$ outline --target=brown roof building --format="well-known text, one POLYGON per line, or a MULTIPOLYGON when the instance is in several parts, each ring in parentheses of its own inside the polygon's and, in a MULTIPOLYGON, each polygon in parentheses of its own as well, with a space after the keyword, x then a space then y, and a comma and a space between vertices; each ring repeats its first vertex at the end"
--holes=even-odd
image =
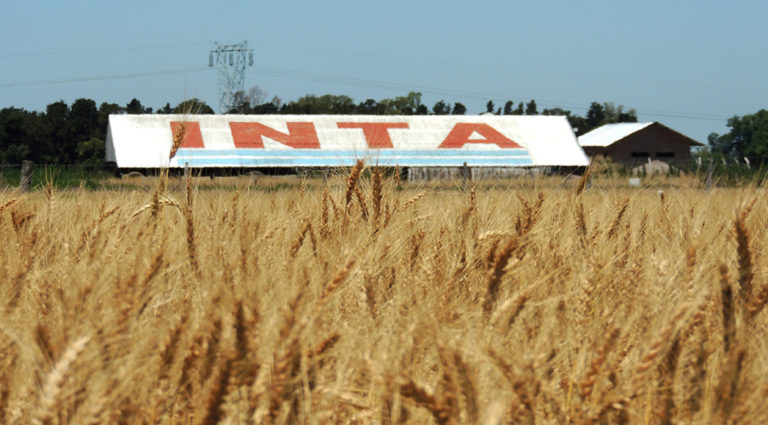
POLYGON ((666 163, 683 167, 688 163, 690 156, 690 147, 703 145, 698 142, 657 122, 648 122, 644 123, 626 123, 606 124, 583 135, 578 138, 579 143, 587 155, 591 157, 601 155, 616 162, 630 166, 640 165, 654 161, 662 161, 666 163))

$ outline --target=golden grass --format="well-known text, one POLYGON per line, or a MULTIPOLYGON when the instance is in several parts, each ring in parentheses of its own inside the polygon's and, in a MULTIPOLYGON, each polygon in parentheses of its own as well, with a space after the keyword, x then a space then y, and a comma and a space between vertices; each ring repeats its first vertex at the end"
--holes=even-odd
POLYGON ((480 182, 465 194, 456 182, 410 186, 359 165, 350 174, 323 180, 296 180, 296 189, 264 191, 246 178, 232 190, 215 190, 205 179, 153 180, 135 191, 0 193, 0 383, 0 423, 82 424, 414 423, 557 424, 767 423, 768 413, 762 404, 768 392, 767 276, 768 199, 762 187, 703 190, 684 184, 676 188, 633 189, 557 179, 480 182))

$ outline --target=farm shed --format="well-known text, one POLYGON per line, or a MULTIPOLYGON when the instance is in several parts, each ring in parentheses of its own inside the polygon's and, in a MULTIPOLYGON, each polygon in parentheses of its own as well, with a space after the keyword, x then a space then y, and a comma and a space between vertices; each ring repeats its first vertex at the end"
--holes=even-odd
POLYGON ((630 166, 640 165, 653 161, 661 161, 674 165, 685 166, 689 159, 691 146, 701 146, 702 144, 657 122, 645 122, 643 123, 625 123, 607 124, 593 130, 579 137, 578 141, 585 153, 591 157, 601 155, 616 162, 630 166))
POLYGON ((585 167, 589 161, 579 145, 566 118, 556 116, 373 116, 351 115, 110 115, 105 155, 120 168, 159 168, 163 167, 222 168, 338 167, 351 166, 360 158, 372 165, 410 167, 506 167, 527 168, 550 167, 585 167), (174 136, 180 144, 175 154, 171 155, 174 136))

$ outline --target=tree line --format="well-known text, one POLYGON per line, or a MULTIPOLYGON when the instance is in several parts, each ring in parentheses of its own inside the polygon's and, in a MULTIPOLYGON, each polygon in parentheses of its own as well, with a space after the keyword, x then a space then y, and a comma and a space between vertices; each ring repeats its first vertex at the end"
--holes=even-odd
MULTIPOLYGON (((234 107, 228 113, 241 114, 328 114, 395 115, 465 115, 468 109, 460 102, 448 102, 439 99, 431 108, 421 102, 422 94, 418 92, 410 92, 404 96, 379 100, 369 99, 356 103, 351 97, 344 95, 307 95, 288 103, 283 104, 279 97, 274 97, 270 100, 266 100, 266 93, 255 87, 246 92, 235 93, 234 107)), ((616 106, 611 102, 591 102, 585 117, 560 108, 554 108, 539 110, 534 99, 526 103, 509 100, 498 106, 491 100, 486 104, 486 110, 481 112, 499 115, 559 115, 567 117, 576 134, 580 135, 607 123, 630 122, 637 122, 637 112, 633 109, 625 110, 622 105, 616 106)))
MULTIPOLYGON (((174 113, 197 114, 214 114, 213 108, 198 99, 186 100, 173 107, 169 103, 155 110, 142 104, 138 99, 133 99, 125 105, 105 102, 98 106, 93 99, 80 98, 69 105, 63 101, 54 102, 46 107, 44 112, 29 111, 21 108, 7 107, 0 110, 0 164, 20 164, 24 159, 43 164, 103 164, 108 118, 110 114, 169 114, 174 113)), ((417 115, 464 115, 468 113, 466 106, 459 102, 437 101, 431 108, 422 103, 422 93, 410 91, 407 95, 377 100, 369 99, 357 102, 347 95, 306 95, 287 103, 276 96, 269 99, 261 89, 254 87, 248 91, 236 93, 230 114, 300 114, 417 115)), ((545 108, 540 111, 534 99, 524 102, 507 101, 502 105, 496 105, 492 100, 487 102, 485 111, 480 112, 501 115, 559 115, 567 118, 578 136, 607 123, 637 122, 637 115, 634 109, 625 109, 610 102, 591 102, 584 117, 560 108, 545 108)), ((768 160, 768 112, 762 110, 755 114, 733 118, 727 122, 732 131, 724 135, 712 134, 709 139, 711 151, 718 155, 739 158, 746 157, 754 163, 761 163, 768 160)))
POLYGON ((739 161, 755 164, 768 165, 768 111, 762 109, 755 113, 733 117, 728 120, 727 125, 730 131, 725 134, 711 133, 708 138, 709 148, 713 156, 723 159, 730 158, 739 161))

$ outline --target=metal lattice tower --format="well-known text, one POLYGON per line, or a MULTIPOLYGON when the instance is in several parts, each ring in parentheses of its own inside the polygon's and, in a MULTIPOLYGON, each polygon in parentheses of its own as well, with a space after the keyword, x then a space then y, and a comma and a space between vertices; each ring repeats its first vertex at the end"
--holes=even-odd
POLYGON ((209 66, 218 68, 218 86, 220 98, 219 107, 219 113, 226 113, 233 109, 234 106, 236 93, 244 91, 245 70, 248 66, 253 66, 253 50, 247 47, 247 40, 241 43, 229 45, 221 45, 215 43, 216 48, 210 51, 209 58, 209 66))

